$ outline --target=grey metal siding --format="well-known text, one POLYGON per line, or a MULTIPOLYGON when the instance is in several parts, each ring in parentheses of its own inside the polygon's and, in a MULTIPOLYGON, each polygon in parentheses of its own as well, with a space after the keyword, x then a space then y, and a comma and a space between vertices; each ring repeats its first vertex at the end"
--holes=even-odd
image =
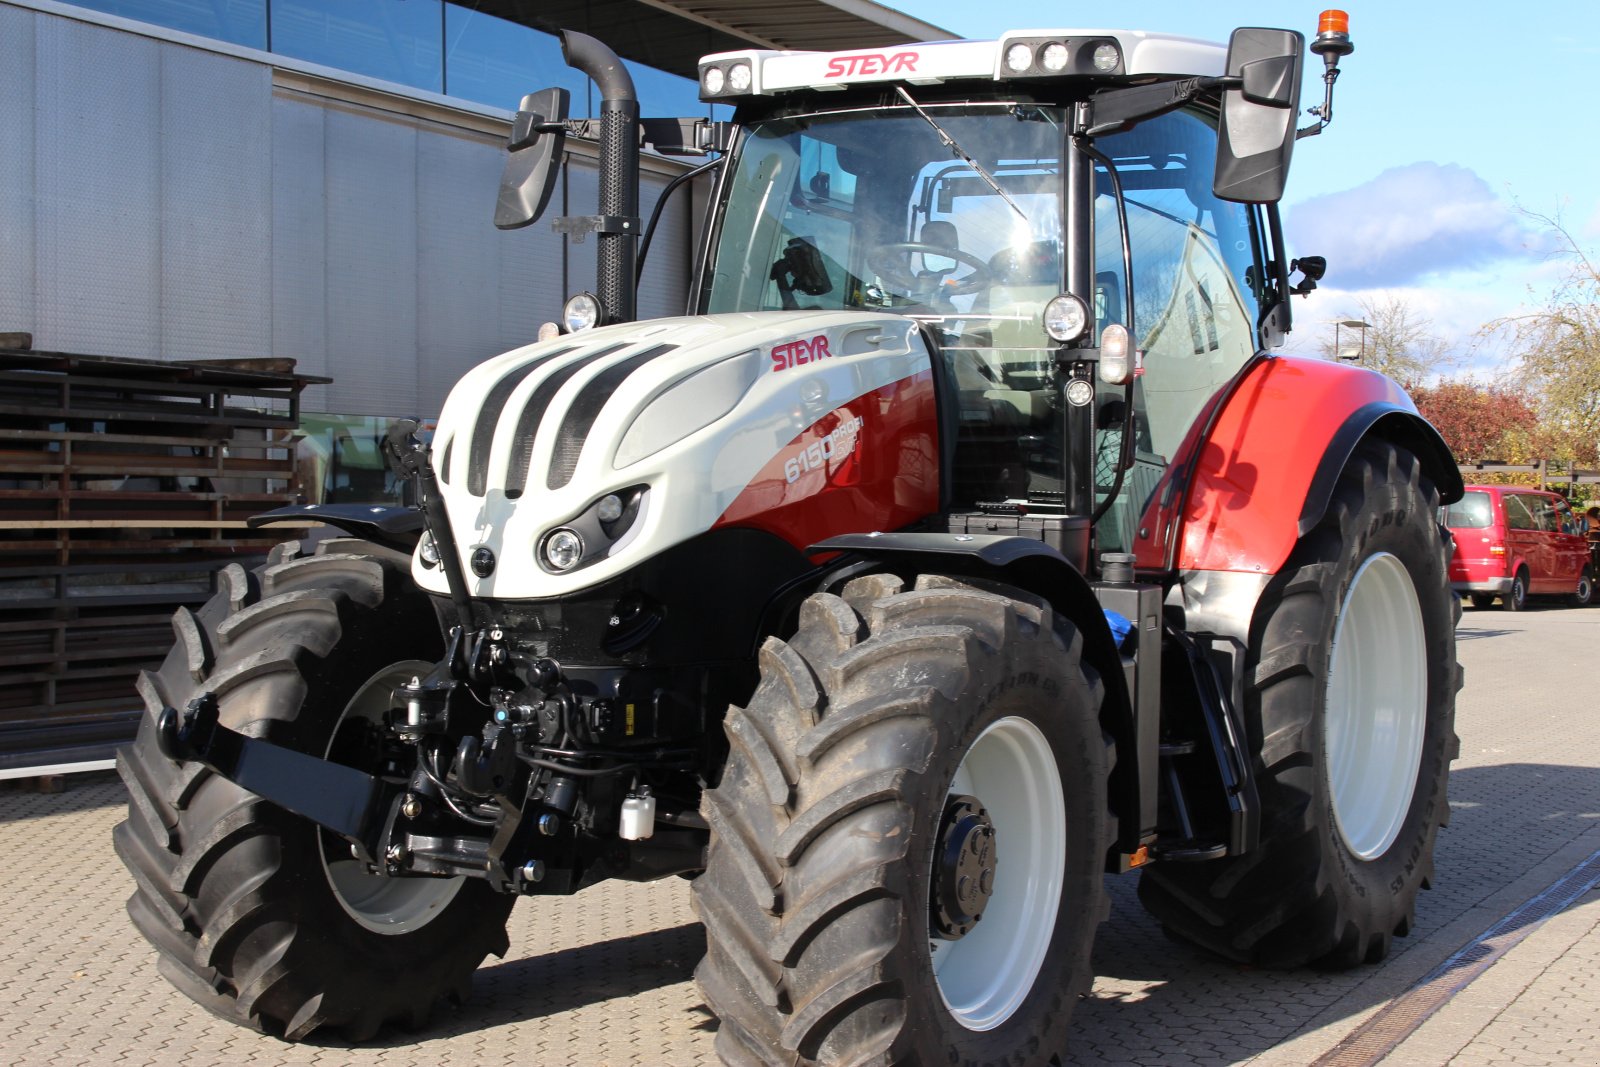
POLYGON ((160 48, 159 216, 160 220, 160 353, 167 358, 238 358, 264 355, 270 346, 271 302, 270 121, 270 74, 256 64, 187 48, 160 48))
MULTIPOLYGON (((328 356, 329 314, 326 283, 327 203, 325 188, 324 147, 327 109, 279 97, 272 101, 271 145, 272 231, 271 349, 274 355, 296 358, 299 371, 315 375, 334 375, 328 356)), ((304 398, 309 409, 325 409, 326 397, 314 394, 304 398)))
POLYGON ((43 347, 116 356, 145 356, 160 351, 160 45, 71 21, 35 15, 35 107, 32 116, 35 141, 35 319, 27 326, 43 347))
MULTIPOLYGON (((292 357, 306 373, 332 376, 334 384, 307 390, 305 408, 356 414, 436 414, 450 385, 475 362, 532 340, 540 323, 557 318, 567 295, 594 286, 594 238, 570 247, 545 222, 519 231, 497 232, 491 221, 503 153, 498 136, 424 116, 434 105, 386 110, 275 83, 271 65, 0 3, 0 330, 30 330, 41 348, 144 358, 292 357)), ((640 301, 641 315, 681 314, 685 298, 689 207, 685 197, 669 213, 655 241, 640 301)), ((597 209, 594 162, 573 157, 563 194, 550 213, 591 214, 597 209)), ((641 194, 646 215, 665 180, 652 175, 641 194)))
POLYGON ((36 238, 34 131, 36 95, 34 15, 23 10, 0 6, 0 106, 0 331, 29 328, 34 319, 36 238))

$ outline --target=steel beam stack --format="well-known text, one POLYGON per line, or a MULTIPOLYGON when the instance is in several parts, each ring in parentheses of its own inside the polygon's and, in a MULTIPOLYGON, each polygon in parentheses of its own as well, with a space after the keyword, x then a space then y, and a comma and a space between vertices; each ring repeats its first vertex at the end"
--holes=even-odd
POLYGON ((250 567, 286 533, 247 530, 246 517, 297 500, 294 447, 301 389, 322 379, 292 374, 292 360, 164 362, 29 351, 0 351, 0 778, 42 767, 101 762, 133 732, 141 704, 133 686, 138 669, 157 664, 174 641, 170 619, 176 607, 201 605, 215 588, 219 571, 233 561, 250 567))

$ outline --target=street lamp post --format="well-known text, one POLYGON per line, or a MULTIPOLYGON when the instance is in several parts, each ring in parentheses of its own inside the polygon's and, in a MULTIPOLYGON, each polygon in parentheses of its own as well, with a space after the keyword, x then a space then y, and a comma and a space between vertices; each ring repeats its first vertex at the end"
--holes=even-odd
POLYGON ((1364 363, 1366 329, 1372 328, 1372 324, 1360 319, 1348 319, 1335 321, 1335 354, 1337 359, 1357 363, 1364 363), (1340 328, 1360 331, 1356 336, 1356 344, 1352 346, 1348 341, 1341 341, 1340 328))

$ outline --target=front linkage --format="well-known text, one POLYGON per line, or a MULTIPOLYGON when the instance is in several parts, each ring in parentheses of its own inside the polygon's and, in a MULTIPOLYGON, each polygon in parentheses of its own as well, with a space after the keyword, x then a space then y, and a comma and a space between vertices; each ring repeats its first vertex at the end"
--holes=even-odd
MULTIPOLYGON (((703 867, 708 830, 697 810, 706 764, 705 725, 695 693, 704 689, 704 672, 623 666, 577 668, 571 676, 556 660, 532 653, 535 642, 518 630, 544 630, 549 623, 536 616, 508 612, 511 623, 477 621, 498 611, 494 603, 470 600, 425 448, 410 436, 400 464, 418 485, 423 523, 439 549, 458 622, 449 628, 444 659, 394 689, 382 722, 347 721, 325 759, 240 733, 220 724, 217 695, 203 691, 182 710, 166 706, 157 719, 156 742, 167 759, 199 763, 257 795, 315 823, 350 843, 351 854, 374 874, 483 878, 502 893, 569 893, 610 877, 644 880, 703 867)), ((330 513, 318 516, 360 534, 374 520, 330 513)))

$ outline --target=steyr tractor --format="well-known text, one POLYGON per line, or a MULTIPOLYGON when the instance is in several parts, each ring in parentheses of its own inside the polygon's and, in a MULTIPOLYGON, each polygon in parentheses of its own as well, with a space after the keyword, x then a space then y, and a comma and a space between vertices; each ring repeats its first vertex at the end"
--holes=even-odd
POLYGON ((1288 30, 1240 28, 1224 46, 1140 31, 1060 30, 840 53, 749 51, 708 56, 698 68, 703 100, 732 106, 732 121, 642 119, 627 70, 599 40, 567 32, 564 53, 600 87, 601 117, 569 120, 563 90, 527 95, 513 125, 495 222, 511 229, 541 217, 571 136, 599 142, 599 213, 555 220, 558 231, 598 242, 599 279, 531 344, 477 365, 451 390, 430 442, 395 435, 418 507, 299 506, 258 520, 321 518, 342 535, 282 545, 254 572, 230 565, 206 607, 176 613, 174 651, 138 683, 149 713, 119 762, 131 803, 115 844, 138 884, 128 910, 174 985, 220 1016, 296 1041, 325 1026, 358 1040, 461 994, 487 953, 504 954, 512 902, 623 879, 688 878, 709 945, 696 982, 720 1022, 715 1048, 728 1064, 1043 1064, 1063 1056, 1106 904, 1105 874, 1138 870, 1140 900, 1173 935, 1233 960, 1280 968, 1373 963, 1412 927, 1446 805, 1458 668, 1440 508, 1462 492, 1448 449, 1394 382, 1350 364, 1273 355, 1324 261, 1288 258, 1278 210, 1294 142, 1328 124, 1339 59, 1352 50, 1343 12, 1328 12, 1308 50, 1323 59, 1324 97, 1297 129, 1306 38, 1288 30), (708 208, 685 316, 635 322, 640 148, 704 156, 708 208))

